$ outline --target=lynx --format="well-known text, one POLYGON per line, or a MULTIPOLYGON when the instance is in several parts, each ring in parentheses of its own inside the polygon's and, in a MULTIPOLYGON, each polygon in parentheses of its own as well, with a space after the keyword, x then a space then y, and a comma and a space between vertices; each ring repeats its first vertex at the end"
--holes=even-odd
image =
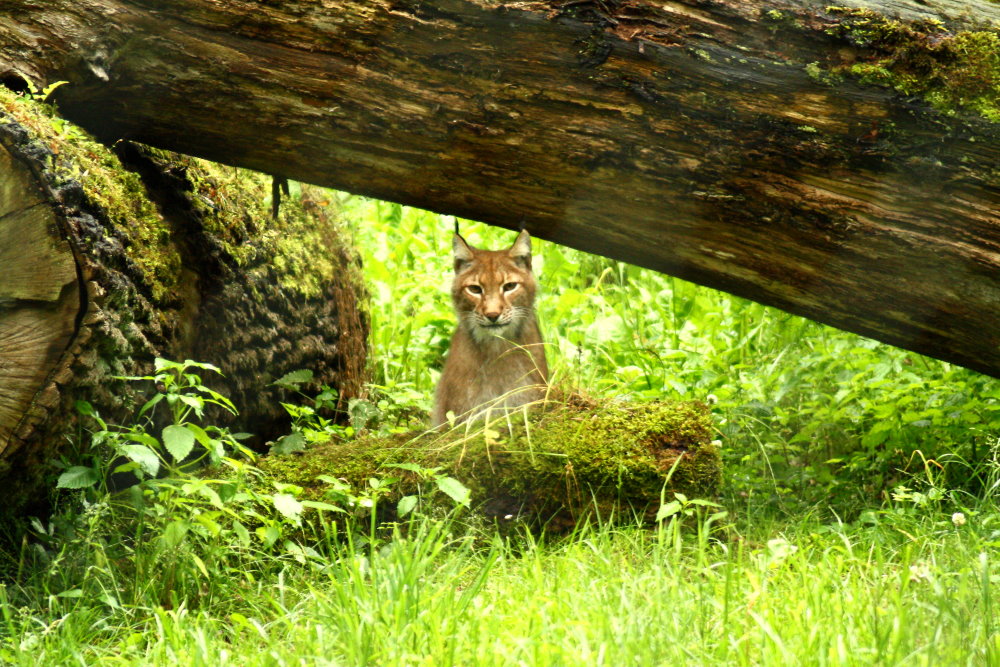
POLYGON ((532 272, 530 236, 522 230, 513 245, 508 250, 490 251, 473 248, 456 232, 453 239, 454 271, 452 298, 458 322, 436 391, 432 423, 435 428, 448 421, 450 411, 458 422, 480 418, 487 410, 515 408, 543 397, 548 374, 544 348, 534 309, 534 302, 537 286, 532 272))

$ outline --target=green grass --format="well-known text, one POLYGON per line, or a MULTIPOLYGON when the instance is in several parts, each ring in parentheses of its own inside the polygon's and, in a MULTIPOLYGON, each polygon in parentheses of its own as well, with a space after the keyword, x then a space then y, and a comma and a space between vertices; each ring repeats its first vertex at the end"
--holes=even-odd
MULTIPOLYGON (((357 506, 348 520, 301 522, 288 507, 295 490, 283 488, 284 510, 255 501, 240 490, 220 508, 207 483, 148 483, 140 514, 134 497, 68 491, 52 520, 36 521, 0 556, 0 662, 18 665, 775 665, 991 665, 1000 662, 1000 639, 994 626, 1000 533, 998 439, 1000 388, 996 380, 648 271, 536 241, 535 256, 542 292, 538 307, 556 381, 606 396, 712 399, 726 463, 725 516, 642 528, 626 520, 587 526, 560 540, 509 529, 501 534, 464 509, 451 518, 423 515, 395 530, 374 528, 357 506)), ((451 219, 390 204, 343 196, 339 201, 361 251, 372 294, 372 381, 369 410, 407 424, 428 407, 453 324, 449 301, 451 219)), ((474 245, 502 247, 514 234, 463 221, 462 232, 474 245)))
MULTIPOLYGON (((858 524, 820 524, 808 517, 745 534, 721 531, 594 527, 552 544, 525 538, 508 543, 481 533, 468 535, 460 523, 422 519, 407 537, 397 536, 371 551, 343 547, 305 563, 281 562, 250 554, 230 559, 231 573, 212 572, 222 587, 213 592, 208 579, 191 582, 185 598, 164 606, 159 578, 115 580, 113 564, 88 569, 80 597, 33 597, 32 591, 7 588, 2 623, 3 657, 14 664, 455 665, 702 665, 707 664, 926 665, 991 664, 1000 658, 1000 646, 992 622, 998 607, 990 588, 1000 574, 994 549, 1000 518, 995 506, 979 506, 962 527, 932 513, 914 514, 901 506, 874 513, 858 524), (93 596, 107 583, 121 599, 113 606, 93 596), (20 606, 25 596, 43 608, 20 606)), ((51 572, 36 575, 35 587, 60 579, 51 572)))

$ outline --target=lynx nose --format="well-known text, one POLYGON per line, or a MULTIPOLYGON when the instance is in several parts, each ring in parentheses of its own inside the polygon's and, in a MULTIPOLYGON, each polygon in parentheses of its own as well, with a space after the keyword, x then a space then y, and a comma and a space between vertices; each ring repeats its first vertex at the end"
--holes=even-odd
POLYGON ((496 323, 500 316, 500 311, 495 313, 484 313, 485 317, 492 323, 496 323))

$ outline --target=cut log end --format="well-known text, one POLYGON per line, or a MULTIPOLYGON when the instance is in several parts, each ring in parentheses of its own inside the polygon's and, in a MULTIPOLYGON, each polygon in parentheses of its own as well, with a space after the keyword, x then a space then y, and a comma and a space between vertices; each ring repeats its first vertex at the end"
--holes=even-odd
POLYGON ((47 413, 47 388, 77 330, 76 324, 82 308, 76 263, 70 245, 62 233, 62 226, 43 189, 27 166, 21 163, 7 150, 0 146, 0 264, 3 274, 0 284, 0 456, 47 413))

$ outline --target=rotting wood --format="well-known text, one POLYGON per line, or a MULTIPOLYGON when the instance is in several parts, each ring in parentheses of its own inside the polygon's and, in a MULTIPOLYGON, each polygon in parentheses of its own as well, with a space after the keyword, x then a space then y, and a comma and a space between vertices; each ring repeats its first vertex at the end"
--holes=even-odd
MULTIPOLYGON (((301 0, 262 4, 238 0, 182 0, 169 6, 144 0, 56 0, 44 3, 7 1, 0 27, 0 78, 17 86, 17 70, 37 82, 69 80, 54 94, 66 114, 110 141, 123 137, 287 177, 516 228, 524 222, 533 235, 652 268, 991 374, 1000 376, 1000 171, 999 126, 968 109, 934 109, 927 97, 861 81, 852 65, 876 64, 886 36, 859 39, 858 17, 814 0, 547 2, 301 0)), ((989 36, 1000 26, 1000 5, 984 0, 873 0, 864 4, 891 17, 920 21, 911 57, 948 59, 939 46, 963 31, 989 36)), ((988 85, 996 84, 995 54, 986 51, 976 63, 988 85)))
POLYGON ((359 306, 364 294, 353 255, 340 244, 336 221, 308 196, 285 199, 277 220, 265 204, 269 178, 121 141, 113 152, 41 106, 0 88, 0 358, 0 481, 7 489, 1 515, 46 501, 45 475, 90 424, 77 421, 74 401, 88 400, 109 423, 130 424, 152 387, 124 380, 122 376, 150 375, 155 357, 209 361, 223 369, 224 377, 202 377, 206 383, 232 398, 243 413, 228 426, 258 435, 257 445, 288 430, 288 419, 269 383, 289 371, 310 367, 317 383, 334 387, 345 399, 358 394, 365 377, 367 318, 359 306))

